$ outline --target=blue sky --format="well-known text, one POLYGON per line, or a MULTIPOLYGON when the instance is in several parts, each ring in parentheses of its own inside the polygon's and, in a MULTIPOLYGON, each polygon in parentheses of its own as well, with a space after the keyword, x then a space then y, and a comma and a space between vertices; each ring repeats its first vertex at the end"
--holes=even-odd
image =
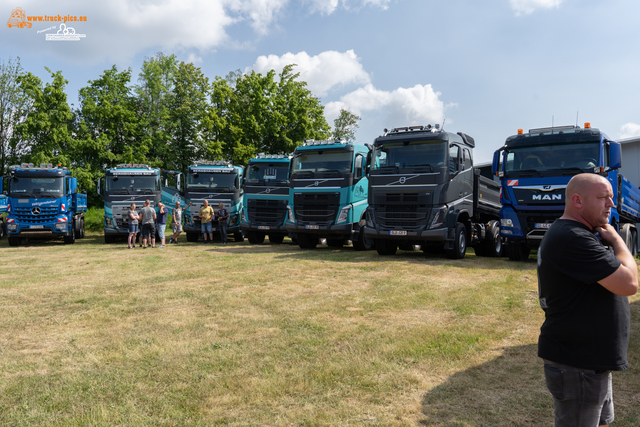
POLYGON ((46 41, 46 35, 61 29, 58 22, 35 22, 31 28, 1 28, 0 59, 20 57, 24 69, 50 81, 44 66, 61 71, 68 80, 69 102, 77 105, 77 91, 114 64, 121 70, 131 68, 136 80, 143 60, 160 51, 196 65, 211 79, 237 69, 265 73, 294 62, 309 87, 325 106, 325 114, 331 126, 341 107, 362 116, 356 138, 359 143, 370 142, 386 128, 445 122, 445 130, 468 133, 476 139, 476 163, 490 161, 493 151, 501 146, 507 137, 522 129, 559 125, 589 122, 615 139, 640 135, 640 66, 638 22, 640 3, 634 0, 451 0, 447 1, 409 0, 140 0, 82 1, 0 0, 0 16, 10 17, 12 10, 19 6, 30 16, 87 16, 87 22, 66 23, 85 37, 78 41, 46 41))

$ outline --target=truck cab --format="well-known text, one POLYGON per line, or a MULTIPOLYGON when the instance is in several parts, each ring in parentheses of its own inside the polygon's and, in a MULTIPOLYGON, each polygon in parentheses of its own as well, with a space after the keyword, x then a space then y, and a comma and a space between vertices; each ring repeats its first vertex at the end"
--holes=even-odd
MULTIPOLYGON (((501 189, 500 234, 506 241, 507 254, 511 260, 523 260, 528 258, 531 249, 537 249, 548 228, 564 211, 566 186, 573 175, 584 173, 598 173, 606 177, 612 185, 614 193, 618 195, 622 177, 616 174, 621 162, 620 145, 610 139, 601 131, 585 123, 584 128, 573 126, 565 126, 531 129, 525 133, 521 128, 516 135, 509 136, 503 146, 494 153, 492 172, 501 179, 501 189)), ((618 210, 614 208, 611 216, 613 223, 625 221, 625 214, 621 220, 618 210)))
POLYGON ((289 179, 290 165, 292 156, 286 155, 266 155, 262 154, 250 160, 247 169, 247 174, 244 187, 244 199, 241 220, 241 229, 251 244, 262 244, 267 234, 271 243, 280 244, 288 233, 286 229, 287 208, 289 197, 289 179))
POLYGON ((290 233, 294 234, 301 248, 315 248, 321 238, 326 238, 328 246, 341 247, 347 240, 351 240, 355 250, 365 250, 373 248, 373 242, 365 238, 363 233, 364 215, 367 205, 368 178, 367 173, 370 156, 370 147, 349 142, 345 140, 331 140, 315 141, 311 140, 296 148, 291 165, 287 229, 290 233))
MULTIPOLYGON (((203 204, 206 199, 216 215, 219 208, 219 203, 223 203, 224 208, 229 212, 229 218, 227 224, 227 232, 234 235, 234 240, 240 242, 245 240, 240 228, 240 217, 243 206, 243 191, 244 168, 222 161, 199 161, 188 167, 185 183, 184 196, 186 205, 191 204, 191 208, 184 211, 184 219, 185 223, 183 227, 187 235, 187 240, 191 242, 197 241, 201 232, 201 225, 199 215, 199 211, 203 204)), ((214 234, 218 227, 215 220, 213 224, 214 234)))
POLYGON ((68 169, 50 164, 40 164, 38 168, 32 163, 23 163, 9 167, 8 186, 8 191, 6 227, 10 246, 19 246, 23 240, 32 240, 63 239, 65 243, 75 243, 76 238, 84 238, 84 213, 87 209, 87 201, 86 194, 78 193, 77 179, 73 177, 68 169))

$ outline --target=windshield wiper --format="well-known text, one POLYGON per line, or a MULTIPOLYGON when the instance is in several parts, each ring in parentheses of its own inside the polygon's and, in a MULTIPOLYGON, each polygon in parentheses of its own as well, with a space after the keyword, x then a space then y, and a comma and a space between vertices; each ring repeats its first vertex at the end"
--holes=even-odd
POLYGON ((10 196, 13 198, 21 198, 25 196, 28 197, 32 198, 36 198, 38 197, 34 194, 30 192, 22 192, 20 193, 12 193, 14 194, 18 194, 18 196, 10 196))
POLYGON ((140 189, 136 190, 138 193, 147 194, 153 194, 154 192, 153 190, 149 189, 140 189))
POLYGON ((112 190, 108 192, 111 194, 115 194, 113 195, 120 194, 130 194, 128 190, 126 189, 120 189, 116 190, 112 190))
POLYGON ((377 170, 381 170, 392 169, 397 173, 399 172, 399 167, 395 165, 388 165, 390 166, 385 166, 377 168, 377 170))
POLYGON ((540 176, 542 176, 542 172, 534 169, 526 169, 524 170, 511 171, 511 174, 518 173, 518 174, 525 173, 536 173, 540 176))
POLYGON ((428 167, 431 172, 433 172, 433 167, 429 164, 415 164, 411 165, 406 165, 403 167, 408 168, 412 168, 428 167))
MULTIPOLYGON (((573 175, 577 173, 582 173, 587 168, 583 169, 578 167, 566 167, 568 168, 547 169, 547 171, 556 172, 562 172, 564 176, 565 175, 573 175)), ((588 168, 590 170, 593 168, 588 168)))
POLYGON ((56 196, 48 192, 37 192, 39 193, 35 193, 37 198, 56 198, 56 196))

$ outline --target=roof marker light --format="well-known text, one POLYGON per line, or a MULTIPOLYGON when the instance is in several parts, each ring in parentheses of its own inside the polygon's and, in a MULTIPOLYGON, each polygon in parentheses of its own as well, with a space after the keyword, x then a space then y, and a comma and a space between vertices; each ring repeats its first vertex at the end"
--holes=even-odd
POLYGON ((519 135, 523 135, 523 129, 518 129, 518 130, 517 134, 519 135))
POLYGON ((586 129, 590 129, 591 127, 591 126, 590 122, 585 122, 584 127, 586 129))

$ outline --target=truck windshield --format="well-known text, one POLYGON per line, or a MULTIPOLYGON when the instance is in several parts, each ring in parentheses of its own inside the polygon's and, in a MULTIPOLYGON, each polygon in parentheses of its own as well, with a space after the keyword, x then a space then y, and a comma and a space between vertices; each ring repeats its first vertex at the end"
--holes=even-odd
POLYGON ((285 163, 272 164, 266 163, 258 163, 252 164, 250 163, 248 168, 247 183, 250 184, 288 184, 289 165, 285 163))
POLYGON ((554 144, 517 147, 506 149, 505 172, 511 176, 534 173, 540 175, 557 172, 565 172, 573 174, 585 171, 591 171, 598 165, 599 153, 599 143, 595 142, 586 143, 554 144))
POLYGON ((447 155, 446 156, 447 142, 440 140, 431 141, 389 142, 374 147, 372 169, 380 169, 393 168, 397 169, 414 168, 427 168, 432 169, 444 166, 447 155))
POLYGON ((105 190, 107 194, 115 195, 118 194, 153 194, 160 191, 160 179, 159 175, 153 175, 143 176, 137 175, 133 176, 121 175, 116 176, 107 176, 105 190))
POLYGON ((9 183, 9 191, 12 197, 25 197, 38 198, 42 197, 59 198, 64 195, 64 177, 31 176, 27 177, 22 176, 20 177, 13 177, 9 183))
POLYGON ((323 173, 346 174, 352 172, 352 166, 353 152, 349 151, 330 151, 315 151, 298 153, 294 158, 292 162, 292 174, 303 173, 323 173))
POLYGON ((209 192, 212 190, 230 192, 239 188, 240 187, 237 173, 221 173, 199 172, 201 173, 188 172, 186 187, 188 191, 197 192, 209 192))

